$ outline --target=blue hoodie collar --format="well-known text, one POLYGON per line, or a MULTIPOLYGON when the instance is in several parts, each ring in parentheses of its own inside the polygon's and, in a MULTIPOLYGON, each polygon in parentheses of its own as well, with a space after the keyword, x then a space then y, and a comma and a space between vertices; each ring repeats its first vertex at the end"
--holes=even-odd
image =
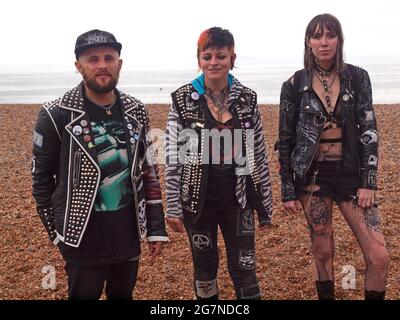
MULTIPOLYGON (((200 95, 204 95, 205 93, 205 78, 204 74, 201 74, 201 75, 192 81, 191 82, 195 89, 200 95)), ((228 85, 229 89, 231 88, 233 81, 234 77, 229 72, 228 77, 228 85)))

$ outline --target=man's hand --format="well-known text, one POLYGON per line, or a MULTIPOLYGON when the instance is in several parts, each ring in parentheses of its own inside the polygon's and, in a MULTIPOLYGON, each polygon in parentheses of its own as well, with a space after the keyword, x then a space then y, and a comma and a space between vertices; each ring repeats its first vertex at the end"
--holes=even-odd
POLYGON ((169 217, 167 217, 167 223, 171 228, 172 230, 176 232, 183 233, 184 231, 184 226, 181 218, 169 217))
POLYGON ((150 263, 153 263, 155 258, 159 255, 161 254, 163 246, 163 242, 159 241, 155 241, 157 242, 150 242, 148 243, 149 247, 149 251, 150 263))
POLYGON ((291 200, 293 201, 288 201, 283 203, 283 204, 285 211, 286 211, 293 214, 301 213, 302 211, 302 206, 300 201, 298 200, 291 200))

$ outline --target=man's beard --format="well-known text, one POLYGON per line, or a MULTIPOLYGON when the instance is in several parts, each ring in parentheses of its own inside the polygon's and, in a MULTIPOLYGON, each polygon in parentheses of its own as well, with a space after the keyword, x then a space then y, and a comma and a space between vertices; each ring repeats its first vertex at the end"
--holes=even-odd
POLYGON ((119 71, 118 71, 115 77, 110 73, 108 73, 111 77, 110 81, 106 85, 102 86, 97 83, 96 78, 97 77, 91 78, 90 79, 84 71, 82 74, 83 78, 85 82, 85 85, 91 90, 99 94, 101 94, 108 93, 112 91, 116 88, 119 78, 119 71))

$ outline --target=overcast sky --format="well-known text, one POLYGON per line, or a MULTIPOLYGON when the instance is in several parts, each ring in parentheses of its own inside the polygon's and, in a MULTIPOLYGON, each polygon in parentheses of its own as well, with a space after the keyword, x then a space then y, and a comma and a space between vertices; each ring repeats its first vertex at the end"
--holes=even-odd
POLYGON ((129 70, 164 69, 196 69, 196 42, 201 31, 212 26, 219 26, 230 29, 235 38, 239 66, 253 60, 262 63, 272 64, 279 60, 284 63, 301 62, 303 51, 303 38, 307 23, 317 14, 328 12, 333 14, 341 21, 345 37, 345 52, 348 62, 358 64, 355 60, 363 58, 371 60, 384 56, 400 57, 400 0, 333 0, 329 1, 313 0, 292 1, 240 0, 203 0, 199 1, 181 0, 144 0, 138 1, 116 0, 59 0, 13 0, 2 1, 0 24, 1 35, 0 72, 15 68, 40 66, 42 71, 48 71, 41 65, 49 65, 49 70, 62 67, 73 70, 75 40, 78 35, 91 29, 97 28, 112 32, 123 45, 121 56, 124 60, 124 67, 129 70))

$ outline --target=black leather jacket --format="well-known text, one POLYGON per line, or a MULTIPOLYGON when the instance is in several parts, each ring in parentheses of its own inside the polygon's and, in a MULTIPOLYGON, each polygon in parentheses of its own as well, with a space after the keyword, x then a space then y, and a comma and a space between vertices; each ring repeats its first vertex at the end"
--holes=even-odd
MULTIPOLYGON (((281 181, 282 201, 296 200, 298 196, 295 187, 297 183, 303 181, 312 162, 317 149, 324 122, 326 121, 326 114, 318 100, 317 96, 312 88, 312 73, 304 69, 299 71, 282 85, 280 101, 279 138, 278 143, 281 181)), ((343 163, 345 172, 359 174, 361 178, 361 184, 358 188, 377 189, 376 183, 378 160, 378 137, 375 114, 373 110, 371 85, 368 73, 361 68, 346 64, 340 75, 340 90, 339 97, 342 103, 341 115, 342 119, 343 163)))
MULTIPOLYGON (((60 241, 72 247, 78 247, 85 232, 91 213, 99 186, 101 173, 98 162, 96 149, 89 143, 85 142, 84 135, 73 130, 89 124, 90 128, 90 120, 83 102, 83 82, 79 86, 68 92, 61 98, 44 105, 39 112, 35 130, 32 163, 33 195, 36 200, 37 210, 51 240, 56 244, 60 241)), ((147 111, 140 101, 119 91, 118 98, 122 109, 124 130, 126 134, 131 130, 138 135, 138 140, 132 139, 127 134, 127 148, 139 235, 139 239, 144 239, 147 234, 148 241, 168 241, 162 208, 161 191, 155 164, 151 162, 151 155, 148 151, 150 142, 146 138, 149 122, 147 111)), ((90 130, 91 141, 93 141, 93 131, 90 130)))

